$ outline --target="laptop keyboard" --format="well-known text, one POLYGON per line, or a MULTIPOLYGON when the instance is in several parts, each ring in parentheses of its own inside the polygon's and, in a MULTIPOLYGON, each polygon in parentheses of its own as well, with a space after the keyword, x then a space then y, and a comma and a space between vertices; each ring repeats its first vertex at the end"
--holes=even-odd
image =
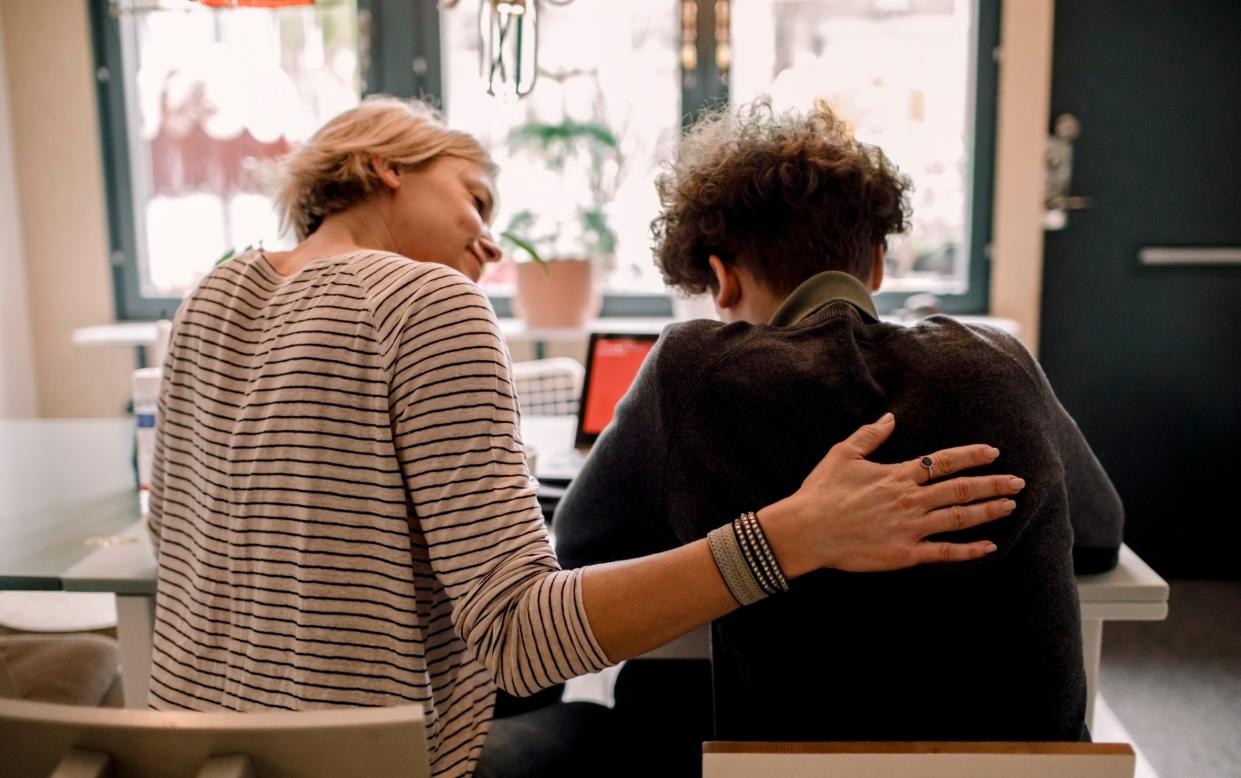
POLYGON ((579 449, 565 449, 546 455, 541 455, 537 464, 536 476, 540 482, 545 484, 566 486, 581 469, 585 461, 587 452, 579 449))

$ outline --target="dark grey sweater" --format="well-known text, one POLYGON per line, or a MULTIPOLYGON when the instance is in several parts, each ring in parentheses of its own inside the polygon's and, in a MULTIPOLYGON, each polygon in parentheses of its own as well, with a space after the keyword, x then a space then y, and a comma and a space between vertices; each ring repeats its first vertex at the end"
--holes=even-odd
POLYGON ((815 573, 793 582, 791 590, 720 619, 712 628, 716 737, 724 739, 1077 740, 1083 732, 1085 688, 1074 558, 1081 573, 1107 569, 1115 565, 1124 515, 1117 494, 1071 418, 1059 404, 1038 365, 1015 339, 998 331, 935 316, 909 328, 877 321, 869 295, 857 280, 838 272, 813 278, 790 297, 769 326, 696 321, 668 328, 556 513, 557 550, 565 567, 640 556, 693 541, 746 509, 755 509, 791 494, 830 446, 889 409, 898 418, 895 433, 872 458, 893 463, 955 445, 984 442, 1002 450, 997 463, 974 472, 1012 472, 1028 481, 1013 515, 951 539, 991 538, 1000 549, 982 561, 881 574, 815 573))

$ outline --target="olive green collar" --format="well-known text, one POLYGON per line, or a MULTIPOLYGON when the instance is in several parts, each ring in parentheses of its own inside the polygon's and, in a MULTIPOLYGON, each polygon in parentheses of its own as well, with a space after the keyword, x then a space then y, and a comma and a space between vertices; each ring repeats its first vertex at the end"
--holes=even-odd
POLYGON ((833 302, 842 301, 849 303, 868 319, 878 322, 878 315, 870 294, 861 281, 849 273, 838 271, 825 271, 811 277, 795 289, 783 302, 769 320, 771 326, 790 326, 798 323, 833 302))

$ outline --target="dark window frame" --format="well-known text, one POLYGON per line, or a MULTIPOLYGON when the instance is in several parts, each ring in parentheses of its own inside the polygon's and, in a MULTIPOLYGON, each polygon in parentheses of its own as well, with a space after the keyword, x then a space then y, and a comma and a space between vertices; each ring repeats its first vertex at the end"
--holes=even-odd
MULTIPOLYGON (((141 294, 138 240, 134 208, 120 19, 111 12, 112 0, 87 0, 95 64, 95 76, 109 233, 109 257, 115 301, 116 318, 120 321, 172 318, 181 302, 181 297, 149 297, 141 294)), ((439 24, 435 0, 358 0, 359 27, 370 31, 359 38, 363 54, 363 94, 384 93, 402 97, 420 96, 438 104, 440 95, 439 24)))
MULTIPOLYGON (((970 88, 973 93, 968 102, 972 107, 971 121, 967 122, 971 134, 966 239, 967 264, 967 291, 960 294, 937 294, 943 313, 982 315, 989 313, 996 129, 1001 0, 974 0, 975 26, 971 56, 970 88)), ((917 291, 876 293, 873 298, 881 315, 891 313, 903 307, 904 302, 917 291)))
MULTIPOLYGON (((982 315, 989 312, 989 305, 997 106, 998 98, 998 67, 997 54, 999 47, 1001 0, 974 0, 975 26, 970 57, 971 122, 969 186, 965 243, 967 258, 967 291, 959 294, 936 294, 945 313, 982 315)), ((687 128, 704 109, 727 106, 729 99, 728 73, 718 70, 715 53, 715 2, 699 0, 696 25, 697 63, 693 73, 682 72, 682 124, 687 128)), ((903 307, 906 300, 918 291, 880 292, 873 296, 880 314, 889 314, 903 307)))
MULTIPOLYGON (((175 297, 152 298, 141 295, 126 111, 119 20, 110 13, 111 0, 86 0, 90 16, 110 240, 109 255, 117 320, 149 320, 172 317, 182 299, 175 297)), ((976 25, 971 78, 973 112, 968 220, 968 290, 963 294, 939 296, 945 312, 981 314, 988 310, 998 67, 995 55, 999 42, 1000 0, 975 0, 976 25)), ((417 97, 443 105, 440 21, 436 0, 358 0, 359 27, 363 29, 363 95, 380 93, 403 97, 417 97)), ((699 0, 696 31, 697 61, 693 73, 682 72, 681 113, 685 127, 705 108, 728 105, 728 73, 717 68, 715 52, 715 2, 699 0)), ((665 294, 612 293, 604 296, 601 317, 671 317, 671 299, 665 294)), ((878 308, 885 313, 897 310, 912 292, 886 292, 875 295, 878 308)), ((498 295, 491 298, 499 317, 513 317, 512 298, 498 295)))

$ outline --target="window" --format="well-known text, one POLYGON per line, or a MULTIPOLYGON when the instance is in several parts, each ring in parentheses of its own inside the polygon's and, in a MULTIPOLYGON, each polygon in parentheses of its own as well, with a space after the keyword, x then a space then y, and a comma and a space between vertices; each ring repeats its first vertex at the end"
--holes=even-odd
POLYGON ((777 110, 795 108, 806 111, 822 100, 848 121, 860 140, 878 145, 913 182, 911 231, 890 243, 880 303, 890 310, 914 292, 933 292, 955 309, 984 310, 985 235, 989 234, 990 172, 994 82, 992 59, 997 14, 968 0, 732 0, 731 100, 742 103, 767 93, 777 110))
MULTIPOLYGON (((479 4, 467 1, 442 13, 444 105, 449 124, 478 136, 501 166, 496 231, 512 230, 533 241, 542 255, 575 257, 592 254, 604 267, 605 313, 669 312, 662 281, 652 261, 649 225, 659 210, 654 184, 661 160, 673 150, 680 129, 679 0, 649 0, 639 3, 603 3, 579 0, 568 5, 538 4, 538 77, 533 93, 517 101, 503 101, 485 94, 480 77, 479 4)), ((482 283, 503 314, 515 285, 515 268, 507 260, 492 269, 482 283)))
POLYGON ((182 297, 227 250, 254 243, 283 248, 276 216, 264 184, 265 169, 332 115, 357 103, 360 89, 356 4, 346 0, 298 8, 213 10, 186 0, 162 0, 157 4, 110 5, 120 57, 114 76, 129 87, 121 94, 129 191, 117 194, 116 207, 129 215, 131 262, 121 265, 138 303, 182 297))
MULTIPOLYGON (((539 2, 538 87, 523 100, 506 102, 485 95, 479 74, 479 0, 438 10, 435 0, 320 0, 310 7, 212 9, 190 0, 91 0, 119 319, 170 316, 183 296, 225 251, 256 243, 283 248, 264 178, 271 162, 336 113, 372 92, 428 98, 444 107, 450 124, 478 135, 502 165, 496 230, 543 234, 552 253, 571 253, 584 245, 607 257, 604 315, 667 315, 671 309, 651 257, 649 225, 658 208, 653 182, 682 128, 700 108, 770 93, 777 107, 805 107, 825 99, 855 124, 860 138, 880 144, 915 183, 913 233, 893 245, 880 308, 892 310, 914 291, 934 291, 951 311, 983 311, 986 298, 985 244, 989 233, 995 75, 991 53, 998 35, 998 0, 765 0, 645 0, 641 3, 539 2), (551 170, 530 138, 560 132, 605 141, 591 153, 569 154, 562 170, 551 170)), ((501 315, 509 314, 514 268, 502 265, 483 280, 501 315)))
POLYGON ((280 234, 268 187, 272 163, 332 116, 356 104, 370 80, 381 86, 385 79, 411 91, 416 87, 411 69, 394 77, 370 55, 398 54, 416 36, 404 35, 395 46, 370 32, 381 27, 395 32, 410 20, 417 4, 322 0, 309 7, 213 9, 189 0, 95 0, 92 6, 113 247, 112 255, 119 318, 170 317, 181 299, 226 251, 255 243, 278 249, 290 245, 280 234))

